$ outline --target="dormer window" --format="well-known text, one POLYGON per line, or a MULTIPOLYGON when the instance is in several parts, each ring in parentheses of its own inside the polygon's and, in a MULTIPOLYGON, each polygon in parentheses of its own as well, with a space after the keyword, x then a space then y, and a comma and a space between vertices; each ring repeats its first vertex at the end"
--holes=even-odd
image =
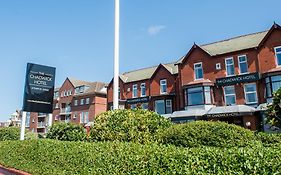
POLYGON ((274 50, 275 50, 276 62, 277 66, 281 66, 281 46, 277 47, 275 47, 274 50))
POLYGON ((78 94, 79 92, 79 87, 75 88, 75 94, 78 94))
POLYGON ((84 92, 85 88, 85 86, 81 86, 79 89, 79 92, 82 93, 84 92))
POLYGON ((198 63, 195 63, 194 66, 195 80, 202 79, 203 79, 203 73, 202 62, 198 63))

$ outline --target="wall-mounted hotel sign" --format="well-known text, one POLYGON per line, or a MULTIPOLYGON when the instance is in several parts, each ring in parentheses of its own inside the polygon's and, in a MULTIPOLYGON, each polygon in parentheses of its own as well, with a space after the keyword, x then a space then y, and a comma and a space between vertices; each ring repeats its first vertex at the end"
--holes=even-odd
POLYGON ((241 116, 243 115, 238 112, 234 112, 232 113, 221 113, 207 114, 205 115, 209 118, 216 118, 231 117, 241 116))
POLYGON ((55 78, 55 68, 46 66, 29 63, 27 65, 26 76, 24 94, 23 107, 23 111, 30 112, 52 113, 53 105, 54 86, 55 78))
POLYGON ((139 97, 141 98, 137 98, 127 99, 127 104, 143 103, 145 103, 149 101, 149 97, 139 97))
POLYGON ((260 75, 257 71, 256 73, 253 73, 241 75, 228 77, 220 78, 216 79, 216 85, 219 86, 225 86, 232 85, 236 84, 241 83, 253 82, 258 80, 260 79, 260 75))

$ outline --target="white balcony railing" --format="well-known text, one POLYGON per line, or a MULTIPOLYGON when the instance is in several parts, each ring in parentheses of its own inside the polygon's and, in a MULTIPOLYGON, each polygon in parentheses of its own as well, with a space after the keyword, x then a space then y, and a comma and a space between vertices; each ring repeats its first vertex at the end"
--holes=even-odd
POLYGON ((38 122, 37 128, 45 128, 46 127, 46 123, 44 122, 38 122))
POLYGON ((71 112, 71 107, 67 107, 65 108, 61 108, 60 111, 61 114, 70 114, 71 112))

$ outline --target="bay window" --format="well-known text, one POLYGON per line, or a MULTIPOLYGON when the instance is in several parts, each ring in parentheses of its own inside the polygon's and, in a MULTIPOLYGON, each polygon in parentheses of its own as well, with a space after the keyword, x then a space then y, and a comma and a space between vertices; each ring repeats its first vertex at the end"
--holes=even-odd
POLYGON ((211 104, 211 88, 208 86, 201 86, 199 87, 187 88, 185 91, 186 99, 186 103, 188 106, 199 105, 207 104, 211 104))
POLYGON ((279 89, 280 87, 281 89, 281 75, 277 75, 269 77, 268 76, 265 80, 266 84, 266 96, 267 98, 271 98, 273 93, 279 89))

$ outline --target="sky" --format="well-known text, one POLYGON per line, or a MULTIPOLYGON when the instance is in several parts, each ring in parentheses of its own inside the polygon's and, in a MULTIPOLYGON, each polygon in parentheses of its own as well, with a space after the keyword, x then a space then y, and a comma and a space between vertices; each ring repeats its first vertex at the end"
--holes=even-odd
MULTIPOLYGON (((0 91, 1 95, 0 108, 0 121, 7 120, 14 111, 22 108, 23 94, 26 66, 28 62, 56 67, 56 87, 60 86, 67 77, 90 81, 99 81, 108 82, 113 78, 114 0, 0 0, 0 58, 1 62, 0 75, 0 91)), ((280 8, 281 0, 235 0, 231 1, 219 0, 120 0, 120 73, 132 70, 176 61, 186 54, 193 44, 204 44, 250 33, 268 30, 274 22, 281 24, 280 8)))

